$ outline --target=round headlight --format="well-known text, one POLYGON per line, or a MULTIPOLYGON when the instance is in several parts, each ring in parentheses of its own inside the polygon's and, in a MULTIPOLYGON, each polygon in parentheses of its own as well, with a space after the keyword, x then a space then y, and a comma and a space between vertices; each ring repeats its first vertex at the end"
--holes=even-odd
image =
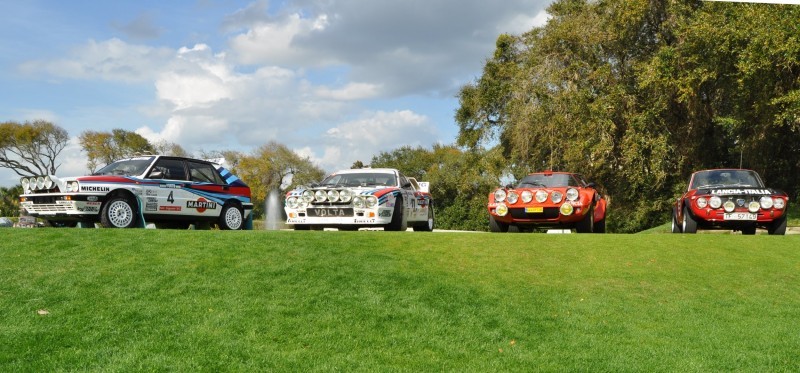
POLYGON ((701 197, 697 199, 696 203, 698 207, 702 209, 707 207, 708 205, 708 201, 705 197, 701 197))
POLYGON ((551 196, 551 199, 554 204, 557 204, 561 202, 563 198, 563 194, 561 192, 555 191, 554 191, 551 196))
POLYGON ((352 191, 348 189, 344 189, 339 192, 339 199, 343 202, 347 203, 348 202, 352 199, 353 195, 352 191))
POLYGON ((709 204, 711 208, 716 209, 720 208, 722 204, 722 201, 720 197, 718 196, 712 196, 709 200, 709 204))
POLYGON ((516 192, 512 191, 508 193, 507 199, 509 203, 510 204, 514 204, 519 200, 519 196, 516 192))
POLYGON ((44 177, 40 176, 36 178, 36 189, 39 190, 44 189, 45 185, 45 182, 44 177))
POLYGON ((293 196, 286 199, 286 206, 292 209, 296 209, 298 206, 298 198, 293 196))
POLYGON ((313 192, 309 190, 305 190, 302 194, 302 198, 304 199, 306 203, 309 203, 314 200, 314 194, 313 192))
POLYGON ((297 204, 298 208, 306 208, 308 205, 309 203, 310 202, 303 197, 301 196, 297 198, 297 204))
POLYGON ((327 199, 332 202, 337 202, 339 199, 339 192, 335 190, 329 190, 327 193, 327 199))
POLYGON ((53 187, 54 183, 50 176, 48 175, 49 176, 45 176, 44 185, 46 189, 50 189, 53 187))
POLYGON ((500 203, 502 204, 498 204, 495 208, 495 213, 499 216, 503 216, 507 215, 508 211, 508 207, 504 204, 500 203))
POLYGON ((724 202, 723 206, 725 211, 728 212, 733 212, 735 208, 735 203, 731 200, 727 200, 729 201, 724 202))
POLYGON ((533 195, 530 191, 526 190, 521 193, 521 196, 523 203, 528 203, 532 201, 533 195))
POLYGON ((377 197, 373 196, 367 196, 366 199, 366 207, 369 208, 373 208, 378 205, 378 201, 377 197))
POLYGON ((20 180, 23 190, 27 191, 29 189, 30 183, 29 179, 24 177, 20 180))
POLYGON ((494 194, 495 202, 503 202, 506 198, 507 195, 505 190, 503 189, 497 189, 494 194))
POLYGON ((761 197, 759 202, 762 209, 769 209, 773 207, 774 203, 772 198, 768 196, 764 196, 762 197, 761 197))
POLYGON ((782 198, 773 198, 773 205, 775 209, 779 209, 780 210, 784 209, 785 205, 785 200, 782 198))
POLYGON ((359 196, 355 196, 354 198, 353 196, 353 203, 354 207, 359 208, 364 208, 365 206, 365 201, 363 197, 359 196))
POLYGON ((751 201, 748 205, 748 209, 751 213, 755 213, 758 212, 761 206, 759 202, 755 201, 751 201))
POLYGON ((577 190, 578 189, 570 188, 566 190, 566 196, 569 201, 575 201, 578 199, 579 195, 579 194, 577 190))
POLYGON ((547 192, 542 190, 538 190, 535 194, 535 198, 537 202, 542 203, 546 201, 547 197, 547 192))
POLYGON ((321 190, 317 190, 314 194, 315 199, 319 202, 323 202, 325 201, 327 197, 327 193, 326 192, 321 190))
POLYGON ((563 204, 562 204, 559 210, 560 210, 560 213, 565 216, 568 216, 572 214, 574 210, 573 206, 569 203, 568 202, 563 204))
POLYGON ((65 186, 66 188, 66 192, 71 193, 74 191, 73 186, 73 182, 67 182, 65 186))

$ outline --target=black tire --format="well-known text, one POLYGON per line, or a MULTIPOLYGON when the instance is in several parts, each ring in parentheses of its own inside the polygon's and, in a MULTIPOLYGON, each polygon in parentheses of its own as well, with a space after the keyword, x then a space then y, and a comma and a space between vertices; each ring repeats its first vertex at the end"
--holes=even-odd
POLYGON ((591 206, 589 210, 581 221, 577 223, 576 228, 576 233, 592 233, 594 230, 594 210, 591 206))
POLYGON ((495 216, 490 215, 489 218, 489 227, 491 232, 500 233, 504 233, 509 231, 509 225, 505 223, 496 221, 494 217, 495 216))
POLYGON ((687 206, 684 206, 683 217, 681 228, 681 231, 684 233, 693 234, 697 232, 697 222, 693 219, 687 206))
POLYGON ((745 235, 755 235, 756 233, 756 228, 758 228, 754 225, 753 225, 741 229, 742 234, 745 235))
POLYGON ((395 205, 393 213, 391 222, 384 228, 387 231, 407 231, 407 220, 404 219, 403 212, 403 201, 401 197, 397 197, 395 201, 395 205))
POLYGON ((224 205, 221 212, 218 223, 221 230, 241 230, 244 225, 244 215, 242 209, 235 203, 229 203, 224 205))
POLYGON ((116 196, 107 201, 103 206, 100 219, 103 227, 108 228, 131 228, 135 226, 137 222, 138 213, 137 209, 131 201, 127 198, 119 196, 116 196))
POLYGON ((681 233, 681 226, 678 222, 677 217, 677 209, 673 208, 672 212, 671 233, 681 233))
POLYGON ((787 226, 787 221, 786 216, 784 216, 778 220, 774 221, 768 228, 768 235, 785 235, 787 226))
POLYGON ((508 228, 508 233, 522 233, 522 231, 518 225, 509 225, 508 228))
POLYGON ((296 224, 292 227, 296 231, 306 231, 310 230, 310 226, 308 225, 303 225, 296 224))
POLYGON ((599 221, 594 223, 594 228, 593 233, 606 233, 606 218, 605 216, 599 221))
POLYGON ((431 232, 434 228, 434 215, 433 206, 432 204, 428 206, 428 216, 425 222, 421 223, 417 223, 413 228, 414 231, 431 232))

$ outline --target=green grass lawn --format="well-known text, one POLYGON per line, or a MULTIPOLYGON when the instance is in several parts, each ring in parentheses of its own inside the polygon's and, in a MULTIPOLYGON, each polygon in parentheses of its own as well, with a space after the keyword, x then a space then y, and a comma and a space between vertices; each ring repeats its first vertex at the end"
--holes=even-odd
POLYGON ((0 371, 150 371, 154 370, 207 371, 534 371, 800 371, 800 236, 682 235, 576 235, 382 232, 194 231, 84 229, 5 229, 0 244, 0 371))

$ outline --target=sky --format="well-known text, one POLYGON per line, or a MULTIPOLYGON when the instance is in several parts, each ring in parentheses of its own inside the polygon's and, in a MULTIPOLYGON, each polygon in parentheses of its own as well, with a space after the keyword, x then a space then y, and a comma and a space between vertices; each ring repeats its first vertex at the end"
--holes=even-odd
MULTIPOLYGON (((83 131, 107 131, 118 128, 136 132, 153 142, 164 140, 178 144, 192 154, 226 149, 248 152, 272 140, 285 145, 329 172, 350 167, 357 159, 368 164, 374 155, 408 145, 430 148, 434 143, 453 144, 459 129, 454 120, 458 88, 479 78, 484 61, 492 55, 496 38, 502 33, 519 34, 546 23, 549 0, 309 0, 285 1, 159 0, 118 1, 0 0, 0 87, 0 121, 22 122, 45 119, 67 130, 73 140, 61 154, 57 176, 86 175, 86 158, 76 140, 83 131)), ((7 169, 0 169, 0 186, 18 185, 19 176, 7 169)))

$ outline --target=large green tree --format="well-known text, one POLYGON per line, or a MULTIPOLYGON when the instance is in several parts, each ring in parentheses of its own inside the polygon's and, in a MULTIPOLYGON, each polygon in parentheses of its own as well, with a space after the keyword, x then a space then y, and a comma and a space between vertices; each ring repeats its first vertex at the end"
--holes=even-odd
POLYGON ((517 178, 530 171, 549 169, 581 172, 606 187, 611 199, 610 230, 633 231, 665 221, 671 204, 691 171, 702 168, 740 165, 758 170, 770 184, 795 193, 800 176, 795 172, 800 164, 800 39, 796 38, 800 8, 780 5, 715 3, 698 1, 639 0, 621 1, 556 0, 548 9, 551 21, 520 36, 500 35, 494 56, 486 62, 482 77, 462 88, 456 119, 460 126, 458 143, 469 147, 492 146, 508 160, 507 171, 517 178))
POLYGON ((59 166, 58 157, 69 141, 69 137, 66 130, 50 122, 42 120, 22 123, 10 122, 0 123, 0 167, 10 169, 20 176, 30 176, 55 174, 59 166))
POLYGON ((188 152, 179 145, 164 140, 153 143, 135 132, 122 129, 113 129, 109 132, 101 131, 83 131, 79 137, 79 142, 88 159, 87 166, 90 172, 94 172, 97 168, 113 162, 122 158, 130 157, 142 154, 157 154, 179 156, 189 156, 188 152))

